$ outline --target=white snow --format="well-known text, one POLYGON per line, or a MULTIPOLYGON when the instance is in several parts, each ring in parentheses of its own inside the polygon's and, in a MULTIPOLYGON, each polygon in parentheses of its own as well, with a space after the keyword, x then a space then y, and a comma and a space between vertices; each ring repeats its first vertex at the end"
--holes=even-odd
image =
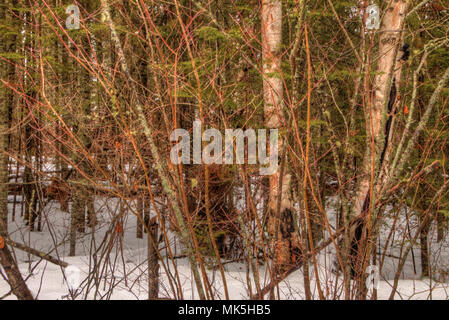
MULTIPOLYGON (((70 215, 59 210, 59 203, 52 201, 46 207, 42 219, 43 231, 30 233, 20 217, 21 206, 17 203, 15 221, 11 221, 12 203, 9 204, 9 231, 11 238, 39 250, 48 252, 80 270, 81 286, 74 298, 79 299, 146 299, 148 286, 147 277, 147 240, 136 238, 136 218, 133 214, 124 215, 124 237, 115 236, 114 241, 110 242, 110 234, 116 232, 109 225, 110 219, 120 211, 118 199, 97 198, 95 202, 99 223, 94 234, 86 227, 86 233, 79 238, 76 248, 77 256, 69 257, 69 245, 70 215), (97 262, 93 259, 95 250, 97 262)), ((63 268, 16 249, 14 253, 20 263, 19 267, 29 287, 37 299, 73 299, 69 292, 69 284, 64 280, 63 268)), ((449 299, 449 284, 428 279, 419 279, 420 269, 419 247, 414 246, 416 276, 413 267, 412 257, 409 253, 406 266, 399 282, 395 299, 449 299)), ((160 298, 181 298, 179 294, 171 287, 169 277, 176 286, 174 277, 177 270, 182 290, 182 299, 197 299, 198 295, 192 279, 192 274, 188 261, 184 258, 176 259, 176 269, 168 258, 164 258, 164 264, 170 268, 171 278, 161 265, 160 298)), ((320 253, 318 257, 321 287, 327 299, 344 299, 342 279, 331 271, 335 252, 331 245, 320 253)), ((226 280, 231 299, 249 299, 248 278, 250 279, 252 293, 256 292, 252 274, 247 275, 246 264, 234 262, 225 264, 226 280)), ((301 269, 292 274, 278 286, 282 299, 304 299, 303 275, 301 269)), ((383 268, 378 291, 378 299, 388 299, 392 290, 394 273, 398 259, 387 257, 383 268)), ((448 242, 432 247, 433 264, 437 264, 442 268, 448 268, 448 242)), ((219 271, 208 269, 208 276, 217 299, 224 299, 223 283, 219 271)), ((399 221, 388 253, 392 255, 400 255, 397 241, 402 239, 405 230, 403 221, 399 221)), ((7 299, 15 299, 14 295, 8 293, 10 289, 4 279, 0 278, 0 297, 7 299)), ((262 287, 269 282, 267 267, 261 264, 259 271, 262 287)), ((175 240, 175 236, 171 236, 173 256, 182 255, 182 247, 175 240)), ((310 270, 312 294, 318 300, 313 269, 311 265, 310 270)), ((333 213, 329 210, 329 219, 332 225, 336 221, 333 213)), ((381 241, 385 241, 387 233, 383 231, 381 241)), ((167 257, 167 250, 162 250, 161 254, 167 257)))

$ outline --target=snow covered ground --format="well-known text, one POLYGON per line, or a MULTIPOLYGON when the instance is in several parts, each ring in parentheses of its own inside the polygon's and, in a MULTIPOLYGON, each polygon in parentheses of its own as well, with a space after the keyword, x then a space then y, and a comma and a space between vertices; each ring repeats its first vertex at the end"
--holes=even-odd
MULTIPOLYGON (((70 215, 59 210, 59 204, 53 201, 47 205, 43 219, 43 232, 28 232, 20 216, 20 205, 16 205, 15 221, 12 221, 12 203, 10 203, 9 231, 12 239, 56 256, 80 270, 81 289, 73 296, 69 294, 69 286, 63 277, 70 279, 71 275, 61 267, 15 249, 14 253, 20 263, 19 267, 30 289, 37 299, 124 299, 146 299, 148 286, 146 265, 147 247, 146 239, 136 239, 136 217, 130 214, 125 218, 123 238, 116 237, 111 241, 111 230, 108 222, 117 211, 119 206, 116 199, 96 199, 96 210, 100 221, 94 235, 89 230, 77 242, 77 257, 68 257, 69 245, 70 215)), ((449 282, 437 282, 430 279, 420 279, 419 250, 416 246, 413 251, 415 262, 413 268, 413 257, 410 253, 394 299, 449 299, 449 282)), ((194 299, 198 298, 188 261, 184 258, 177 258, 175 268, 167 258, 164 262, 171 275, 167 274, 166 269, 161 265, 160 298, 181 298, 176 289, 175 275, 177 270, 182 288, 182 299, 194 299)), ((320 267, 320 282, 327 299, 343 299, 341 278, 331 271, 334 259, 333 250, 331 246, 318 255, 320 267)), ((250 295, 247 283, 252 281, 252 275, 247 273, 246 264, 233 262, 225 264, 227 286, 232 299, 248 299, 250 295)), ((282 299, 304 299, 302 270, 294 272, 278 286, 282 299)), ((385 262, 378 291, 378 299, 389 299, 393 282, 394 271, 397 265, 397 259, 388 257, 385 262)), ((445 242, 433 251, 433 260, 443 268, 449 266, 449 245, 445 242)), ((217 298, 224 299, 223 283, 219 271, 211 269, 207 271, 217 298)), ((397 226, 398 234, 394 236, 389 252, 391 256, 400 255, 396 243, 404 224, 402 220, 397 226)), ((0 278, 0 297, 7 299, 15 299, 14 295, 8 295, 9 287, 5 281, 0 278)), ((269 280, 266 267, 262 265, 259 269, 262 285, 267 284, 269 280)), ((311 268, 312 289, 314 297, 319 298, 315 287, 313 268, 311 268)), ((174 257, 182 254, 179 244, 172 246, 174 257)), ((385 240, 387 234, 383 233, 381 241, 385 240)), ((166 250, 162 250, 162 256, 167 255, 166 250)), ((254 282, 250 289, 255 292, 254 282)))

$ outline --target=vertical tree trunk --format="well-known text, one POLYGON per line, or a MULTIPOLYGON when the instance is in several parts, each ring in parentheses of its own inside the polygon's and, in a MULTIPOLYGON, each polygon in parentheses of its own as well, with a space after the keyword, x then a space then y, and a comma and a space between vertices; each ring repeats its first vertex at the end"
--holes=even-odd
MULTIPOLYGON (((0 160, 0 219, 5 232, 7 231, 8 218, 7 201, 9 177, 8 170, 8 164, 9 158, 6 153, 8 150, 8 137, 9 123, 8 112, 9 108, 6 97, 7 88, 0 82, 0 160)), ((1 53, 6 52, 7 48, 7 37, 0 33, 1 49, 1 53)), ((7 15, 6 12, 6 6, 0 6, 0 23, 5 24, 7 15)), ((4 61, 0 60, 0 64, 1 68, 0 73, 2 80, 5 75, 3 71, 7 66, 4 61)))
MULTIPOLYGON (((96 221, 93 199, 89 189, 83 186, 76 185, 71 189, 74 189, 72 193, 72 199, 70 245, 70 255, 75 255, 76 237, 76 233, 85 233, 86 223, 86 208, 88 212, 88 222, 92 228, 95 225, 96 221)), ((89 146, 91 142, 89 138, 88 130, 89 122, 89 116, 91 112, 92 84, 92 77, 88 70, 80 66, 75 69, 77 72, 78 87, 81 93, 81 98, 78 115, 75 119, 73 125, 73 131, 77 136, 83 148, 89 152, 89 146)), ((82 156, 79 152, 75 152, 72 156, 73 161, 83 173, 89 175, 91 169, 86 157, 82 156)), ((85 52, 89 53, 91 49, 87 35, 82 37, 82 46, 85 52)), ((83 7, 89 12, 91 12, 91 2, 86 1, 82 1, 83 7)), ((77 172, 74 176, 78 181, 82 182, 82 174, 77 172)), ((85 21, 86 24, 90 21, 85 21)))
POLYGON ((142 221, 144 218, 143 208, 144 204, 143 198, 139 196, 137 200, 136 210, 137 212, 137 224, 136 237, 140 239, 144 238, 143 237, 143 226, 142 221))
POLYGON ((436 212, 437 217, 436 221, 437 225, 437 242, 439 243, 444 239, 446 224, 447 224, 446 220, 447 220, 443 212, 436 212))
POLYGON ((158 225, 155 220, 150 222, 148 229, 149 230, 148 237, 148 290, 149 288, 148 295, 148 299, 157 299, 159 290, 159 275, 158 250, 158 225))
MULTIPOLYGON (((24 199, 23 204, 25 213, 24 218, 29 227, 30 231, 34 231, 34 223, 37 216, 37 209, 36 184, 33 170, 34 170, 36 162, 36 140, 30 120, 25 125, 25 163, 23 183, 24 183, 24 199)), ((25 31, 25 55, 27 61, 25 67, 27 68, 28 76, 24 80, 27 97, 24 102, 26 105, 26 112, 32 113, 34 108, 34 102, 37 97, 37 89, 33 84, 33 80, 36 80, 36 69, 30 68, 29 64, 36 63, 36 56, 33 49, 36 45, 36 33, 32 26, 35 22, 31 10, 23 15, 26 21, 25 31)))
POLYGON ((380 31, 377 73, 373 83, 374 97, 371 103, 372 110, 367 109, 366 124, 368 138, 366 151, 364 156, 361 175, 354 203, 354 207, 353 211, 356 215, 361 213, 371 186, 371 176, 372 168, 378 169, 379 163, 373 163, 373 159, 378 160, 385 141, 383 136, 384 131, 382 118, 387 116, 387 106, 390 96, 390 90, 394 78, 397 88, 400 78, 400 66, 396 62, 398 53, 398 49, 401 39, 401 32, 404 22, 407 6, 407 2, 403 0, 389 1, 385 10, 380 31), (374 151, 374 156, 371 152, 374 151))
POLYGON ((83 193, 83 188, 77 188, 72 194, 71 218, 70 235, 70 249, 69 256, 75 256, 76 252, 76 237, 78 232, 83 233, 85 230, 85 212, 86 204, 85 199, 83 193))
POLYGON ((353 272, 357 281, 359 298, 363 298, 366 292, 365 283, 365 271, 369 261, 371 246, 375 239, 368 241, 368 237, 374 237, 376 232, 371 232, 371 224, 375 219, 371 216, 370 205, 374 202, 376 181, 379 177, 379 172, 382 167, 382 156, 384 147, 388 142, 385 138, 385 129, 388 116, 388 105, 393 84, 398 89, 400 78, 400 65, 397 61, 402 31, 405 20, 408 2, 404 0, 387 1, 379 33, 379 47, 376 77, 373 84, 374 96, 372 100, 367 99, 366 114, 366 121, 367 143, 360 174, 360 178, 353 204, 353 215, 363 214, 359 225, 352 230, 352 260, 357 260, 353 272))
MULTIPOLYGON (((281 69, 282 16, 282 2, 279 0, 264 0, 262 3, 262 26, 263 76, 263 89, 265 121, 266 126, 271 129, 278 129, 282 127, 282 122, 285 120, 283 116, 283 83, 280 75, 281 69)), ((281 178, 280 169, 269 177, 269 191, 268 210, 270 245, 271 249, 274 254, 274 265, 278 271, 287 268, 292 262, 292 252, 291 233, 294 232, 292 212, 292 204, 289 195, 290 174, 286 168, 281 178), (280 206, 278 211, 278 204, 280 201, 280 206)), ((282 155, 284 143, 282 138, 280 138, 279 145, 280 155, 282 155)))
POLYGON ((421 267, 422 272, 421 275, 423 277, 428 277, 430 273, 429 272, 429 254, 428 237, 430 226, 431 223, 429 219, 424 219, 425 217, 424 211, 423 213, 419 215, 420 219, 420 224, 423 224, 420 233, 420 238, 421 260, 421 267))
POLYGON ((34 231, 34 222, 36 215, 36 204, 35 189, 34 178, 32 170, 34 154, 34 137, 32 136, 30 124, 25 124, 25 135, 24 139, 26 148, 25 149, 25 156, 24 156, 26 165, 24 169, 23 178, 24 200, 23 198, 22 204, 24 207, 24 216, 25 224, 29 226, 29 231, 34 231))

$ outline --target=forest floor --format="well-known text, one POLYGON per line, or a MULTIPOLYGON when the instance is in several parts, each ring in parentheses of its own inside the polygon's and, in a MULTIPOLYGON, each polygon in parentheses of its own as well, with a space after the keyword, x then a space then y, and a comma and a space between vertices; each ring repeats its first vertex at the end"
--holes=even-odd
MULTIPOLYGON (((110 237, 111 232, 117 232, 110 227, 111 217, 117 212, 119 205, 116 199, 96 199, 96 209, 99 220, 94 234, 89 227, 77 241, 75 257, 68 257, 69 249, 70 215, 59 210, 59 203, 53 201, 47 204, 42 219, 43 232, 29 232, 20 215, 20 204, 15 205, 15 218, 12 220, 13 204, 9 203, 9 232, 12 239, 36 249, 48 252, 80 270, 81 289, 76 294, 75 299, 146 299, 148 284, 146 259, 147 255, 147 243, 145 234, 143 239, 136 238, 136 217, 130 214, 123 222, 123 232, 121 236, 110 237), (97 261, 92 258, 95 250, 97 261)), ((67 283, 64 279, 64 268, 15 249, 14 253, 20 263, 19 267, 29 287, 37 299, 71 299, 67 283)), ((449 281, 439 282, 428 278, 420 279, 419 249, 417 245, 409 255, 399 282, 395 299, 449 299, 449 281)), ((252 274, 248 274, 245 263, 229 262, 224 265, 226 272, 226 280, 231 299, 246 299, 250 296, 247 282, 251 282, 251 292, 255 292, 252 274)), ((330 299, 343 298, 341 278, 331 271, 335 254, 330 246, 321 252, 318 258, 320 269, 320 283, 326 296, 330 299)), ((304 299, 302 270, 297 270, 279 285, 279 293, 283 299, 304 299)), ((176 261, 176 267, 182 287, 182 296, 185 300, 198 298, 187 259, 179 257, 176 261)), ((378 291, 378 299, 388 299, 393 285, 394 272, 398 260, 393 257, 387 257, 383 268, 378 291)), ((167 276, 166 270, 161 264, 160 297, 171 298, 176 296, 168 278, 173 279, 176 270, 167 258, 164 265, 169 266, 171 277, 167 276)), ((436 264, 447 268, 449 261, 449 243, 443 242, 431 250, 436 264)), ((217 299, 224 299, 223 282, 218 270, 210 267, 207 272, 217 299)), ((0 297, 7 299, 16 299, 12 294, 8 295, 9 287, 5 280, 0 277, 0 297)), ((388 254, 392 256, 399 255, 401 249, 395 246, 395 238, 402 239, 398 233, 389 247, 388 254)), ((267 268, 262 264, 259 269, 262 285, 269 283, 267 268)), ((182 248, 178 243, 172 246, 174 256, 182 256, 182 248)), ((311 287, 315 298, 318 297, 314 280, 313 268, 311 268, 311 287)), ((402 222, 397 225, 397 230, 405 230, 402 222)), ((167 255, 166 250, 162 250, 161 255, 167 255)), ((385 232, 380 241, 388 236, 385 232)), ((13 196, 8 199, 13 203, 13 196)), ((213 264, 211 259, 207 265, 213 264)))

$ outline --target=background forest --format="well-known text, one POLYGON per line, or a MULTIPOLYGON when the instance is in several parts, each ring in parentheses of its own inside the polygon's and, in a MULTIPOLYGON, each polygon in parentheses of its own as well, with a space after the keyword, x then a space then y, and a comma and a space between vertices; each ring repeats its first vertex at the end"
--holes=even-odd
MULTIPOLYGON (((0 11, 0 299, 447 299, 449 278, 449 49, 449 0, 386 0, 382 1, 282 0, 1 0, 0 11), (260 175, 260 164, 249 164, 247 150, 244 163, 224 164, 173 164, 169 154, 176 142, 169 138, 174 129, 182 128, 192 133, 194 121, 201 121, 202 132, 207 129, 278 129, 278 169, 273 175, 260 175)), ((208 141, 202 138, 203 155, 208 141)))

